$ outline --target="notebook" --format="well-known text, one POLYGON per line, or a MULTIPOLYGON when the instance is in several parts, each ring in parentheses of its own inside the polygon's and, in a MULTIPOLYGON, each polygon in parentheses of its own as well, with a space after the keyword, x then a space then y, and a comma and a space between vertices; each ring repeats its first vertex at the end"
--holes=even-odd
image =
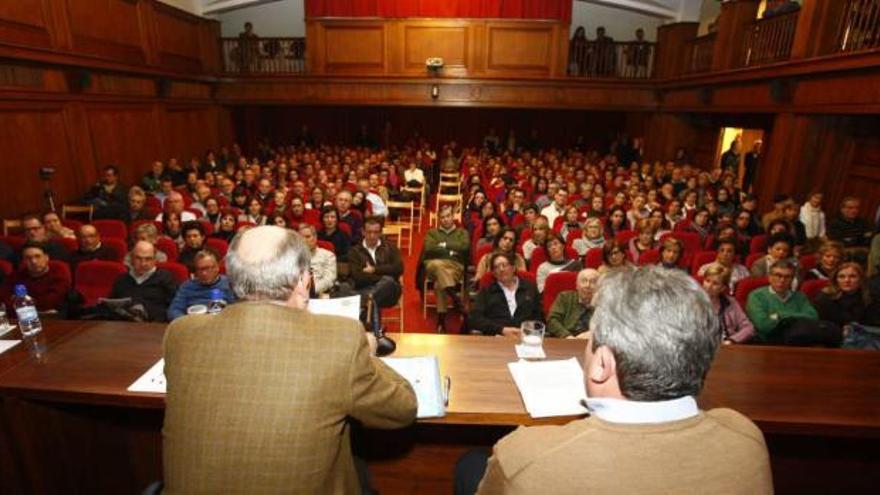
POLYGON ((446 405, 448 401, 449 378, 446 379, 445 393, 440 373, 438 357, 433 355, 420 357, 389 357, 381 358, 385 363, 408 381, 411 385, 416 395, 418 405, 417 418, 424 418, 443 417, 446 413, 446 405))

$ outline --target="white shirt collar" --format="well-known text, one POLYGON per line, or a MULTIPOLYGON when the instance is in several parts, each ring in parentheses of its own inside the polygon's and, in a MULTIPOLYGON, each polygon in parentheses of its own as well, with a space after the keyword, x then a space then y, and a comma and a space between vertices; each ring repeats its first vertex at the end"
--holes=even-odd
POLYGON ((587 406, 591 413, 600 419, 611 423, 634 424, 649 424, 662 423, 683 420, 699 415, 699 409, 695 400, 692 396, 685 396, 673 400, 650 402, 644 402, 607 398, 587 398, 587 406))

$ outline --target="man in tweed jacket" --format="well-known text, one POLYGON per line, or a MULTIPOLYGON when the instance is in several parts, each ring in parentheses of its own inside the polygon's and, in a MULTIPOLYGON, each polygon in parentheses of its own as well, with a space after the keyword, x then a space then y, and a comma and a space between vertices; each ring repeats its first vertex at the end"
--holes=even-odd
POLYGON ((298 234, 278 227, 266 226, 251 229, 233 239, 226 262, 230 284, 240 301, 216 315, 190 315, 172 322, 165 335, 166 410, 164 428, 164 493, 357 493, 361 491, 350 449, 350 419, 356 419, 368 427, 393 428, 406 426, 416 418, 416 399, 407 381, 373 357, 361 323, 343 317, 314 315, 306 310, 310 283, 308 248, 298 234))

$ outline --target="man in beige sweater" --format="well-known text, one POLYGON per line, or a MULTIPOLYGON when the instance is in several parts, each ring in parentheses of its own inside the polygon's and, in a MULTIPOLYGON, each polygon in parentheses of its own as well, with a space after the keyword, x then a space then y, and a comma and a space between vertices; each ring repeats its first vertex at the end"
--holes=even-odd
POLYGON ((352 418, 373 428, 399 428, 414 422, 417 404, 414 393, 407 381, 372 355, 362 326, 358 321, 336 316, 310 314, 306 309, 309 295, 309 249, 297 233, 278 227, 264 225, 235 236, 226 259, 229 282, 239 301, 215 315, 189 315, 175 320, 166 331, 164 352, 167 387, 163 453, 165 493, 232 493, 253 494, 266 493, 351 494, 365 489, 365 469, 357 469, 350 449, 349 434, 352 418))
MULTIPOLYGON (((521 428, 497 442, 478 490, 481 494, 508 493, 521 494, 544 493, 734 493, 751 494, 772 493, 772 480, 767 450, 761 431, 746 417, 730 409, 699 410, 695 400, 702 386, 720 339, 715 313, 706 295, 694 281, 685 274, 656 267, 644 267, 637 270, 615 272, 602 281, 594 302, 596 309, 590 323, 592 334, 586 350, 585 373, 590 417, 564 425, 521 428)), ((467 493, 464 473, 474 456, 460 462, 456 490, 467 493)))

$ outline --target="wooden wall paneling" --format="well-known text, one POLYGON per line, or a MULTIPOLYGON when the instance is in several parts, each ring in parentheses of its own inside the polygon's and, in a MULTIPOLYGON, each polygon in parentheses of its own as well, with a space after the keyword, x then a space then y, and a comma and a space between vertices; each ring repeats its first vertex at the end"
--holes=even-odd
POLYGON ((717 35, 713 51, 712 70, 717 71, 739 67, 742 53, 742 49, 747 30, 744 28, 756 19, 760 0, 733 0, 722 4, 720 13, 717 22, 717 35))
POLYGON ((549 76, 553 73, 554 53, 556 46, 553 25, 537 25, 533 23, 526 23, 519 25, 508 23, 497 23, 490 21, 486 25, 486 32, 485 69, 488 74, 495 73, 520 73, 549 76))
POLYGON ((63 106, 57 103, 34 104, 30 103, 0 102, 0 154, 5 157, 2 168, 3 181, 7 186, 0 198, 0 209, 5 217, 43 209, 43 188, 37 172, 41 167, 52 166, 57 171, 51 182, 58 202, 81 195, 78 166, 71 148, 71 137, 65 121, 63 106))
POLYGON ((219 22, 203 20, 199 25, 199 37, 200 57, 203 71, 209 73, 216 73, 221 71, 221 52, 220 39, 221 35, 219 22))
POLYGON ((50 0, 17 0, 0 2, 0 38, 3 42, 37 48, 48 48, 52 46, 52 34, 53 21, 50 0))
POLYGON ((146 64, 148 60, 144 48, 146 36, 144 31, 146 24, 143 20, 143 10, 138 8, 138 0, 66 0, 66 4, 74 51, 105 59, 132 64, 146 64))
POLYGON ((196 72, 203 69, 200 29, 201 23, 197 17, 189 15, 181 11, 157 2, 153 7, 153 16, 156 35, 156 50, 159 64, 165 68, 187 72, 196 72))
POLYGON ((163 147, 161 141, 156 111, 152 104, 92 104, 85 107, 96 164, 99 168, 107 164, 115 164, 119 166, 122 181, 129 184, 139 180, 142 173, 149 169, 150 163, 157 158, 161 158, 163 147))
POLYGON ((690 53, 687 49, 687 41, 695 37, 700 23, 692 22, 681 22, 677 23, 664 25, 659 27, 657 33, 657 44, 654 67, 655 77, 663 79, 679 76, 685 73, 689 60, 690 53))
POLYGON ((830 198, 833 202, 826 202, 827 207, 826 211, 836 212, 841 200, 846 196, 854 196, 862 199, 861 212, 864 217, 872 219, 880 204, 880 136, 863 135, 857 136, 852 140, 850 165, 846 177, 842 182, 844 188, 834 197, 830 198))
POLYGON ((350 73, 373 74, 382 74, 386 72, 388 64, 387 43, 387 32, 388 26, 381 22, 367 22, 339 23, 325 26, 323 30, 323 53, 324 69, 326 73, 333 73, 346 74, 350 73))
POLYGON ((472 23, 451 20, 442 22, 434 21, 416 21, 402 22, 399 27, 399 46, 403 48, 399 50, 401 61, 400 70, 405 73, 426 74, 426 69, 425 63, 427 58, 440 57, 444 59, 443 76, 465 76, 474 70, 471 68, 473 52, 473 28, 472 23))
POLYGON ((193 157, 201 158, 208 149, 216 148, 218 144, 230 144, 219 142, 219 119, 215 110, 205 106, 173 106, 169 105, 163 111, 162 130, 166 144, 165 153, 168 157, 177 157, 183 164, 193 157))

